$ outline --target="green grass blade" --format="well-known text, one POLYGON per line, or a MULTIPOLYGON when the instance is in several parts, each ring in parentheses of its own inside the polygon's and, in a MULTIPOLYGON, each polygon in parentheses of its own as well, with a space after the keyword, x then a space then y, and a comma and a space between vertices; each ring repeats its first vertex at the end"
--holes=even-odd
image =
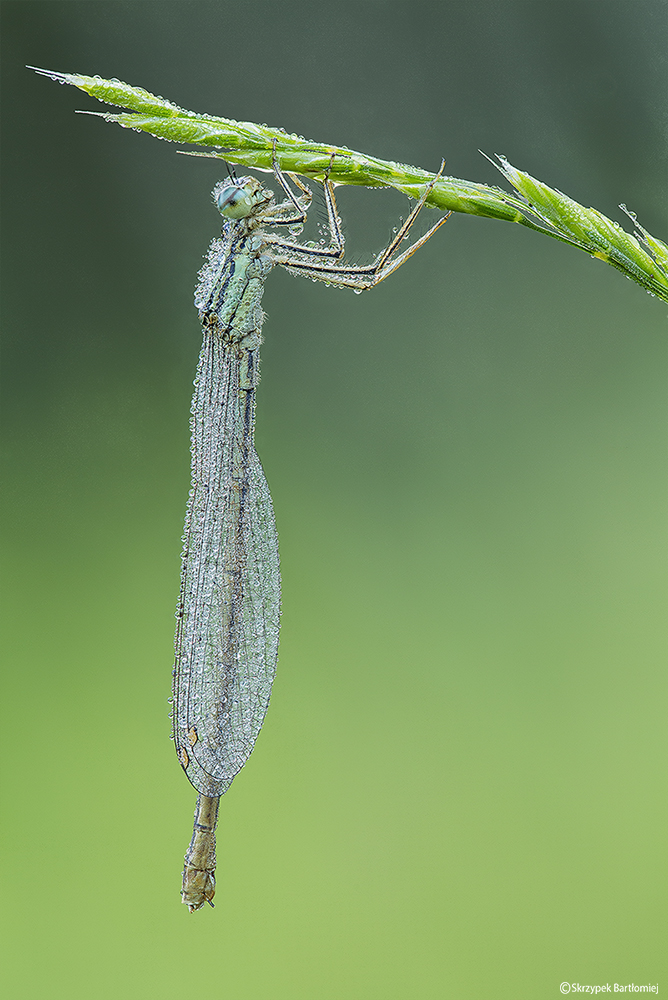
POLYGON ((634 236, 593 208, 586 208, 565 195, 512 166, 504 156, 498 156, 499 164, 495 164, 525 200, 517 203, 545 224, 552 233, 588 252, 591 256, 603 260, 622 271, 653 294, 668 300, 668 248, 642 228, 632 214, 622 208, 633 220, 645 246, 634 236))
MULTIPOLYGON (((407 164, 384 160, 335 145, 312 142, 281 129, 188 111, 141 88, 131 86, 120 81, 28 67, 58 82, 73 85, 104 103, 127 109, 124 113, 84 112, 169 141, 217 148, 222 151, 188 152, 192 155, 210 156, 262 170, 271 170, 273 148, 281 169, 319 180, 328 172, 333 183, 380 187, 392 187, 417 200, 435 174, 407 164)), ((635 224, 637 237, 624 231, 620 226, 592 208, 587 208, 511 165, 504 157, 494 164, 520 194, 519 198, 498 188, 453 177, 439 177, 426 203, 438 209, 515 222, 574 246, 617 268, 652 294, 668 302, 668 247, 641 227, 631 213, 627 213, 635 224)))

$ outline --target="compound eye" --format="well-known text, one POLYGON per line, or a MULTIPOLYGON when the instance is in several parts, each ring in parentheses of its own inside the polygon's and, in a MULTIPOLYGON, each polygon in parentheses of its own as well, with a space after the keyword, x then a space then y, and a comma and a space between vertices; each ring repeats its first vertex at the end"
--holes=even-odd
POLYGON ((248 216, 251 212, 253 207, 253 203, 251 194, 246 188, 235 185, 225 185, 215 192, 214 196, 214 200, 219 211, 224 217, 232 219, 240 219, 248 216))

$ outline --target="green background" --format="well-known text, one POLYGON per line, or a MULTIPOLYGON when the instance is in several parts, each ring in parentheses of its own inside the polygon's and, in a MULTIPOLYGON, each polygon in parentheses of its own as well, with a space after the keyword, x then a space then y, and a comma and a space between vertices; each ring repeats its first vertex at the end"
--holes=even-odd
MULTIPOLYGON (((183 510, 188 488, 188 408, 200 335, 192 298, 196 272, 219 223, 208 194, 223 166, 175 155, 175 147, 72 112, 100 104, 22 69, 25 63, 127 80, 194 110, 257 121, 431 169, 495 185, 502 180, 476 150, 504 153, 518 167, 622 222, 622 200, 656 236, 666 238, 666 102, 668 7, 658 0, 553 2, 222 2, 4 2, 4 587, 3 808, 4 995, 14 998, 177 998, 196 995, 233 1000, 353 1000, 557 998, 560 982, 668 984, 666 949, 665 776, 667 308, 599 260, 510 224, 456 215, 401 271, 371 293, 356 296, 275 272, 268 281, 257 438, 278 518, 284 587, 279 670, 267 722, 251 760, 221 804, 217 908, 189 916, 178 895, 195 796, 172 753, 168 703, 183 510)), ((339 198, 354 261, 382 246, 408 202, 395 192, 346 189, 339 198)))

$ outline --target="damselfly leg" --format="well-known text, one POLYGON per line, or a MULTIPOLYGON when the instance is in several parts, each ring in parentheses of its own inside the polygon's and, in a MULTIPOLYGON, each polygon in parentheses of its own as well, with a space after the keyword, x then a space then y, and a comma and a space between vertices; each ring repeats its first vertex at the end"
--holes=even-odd
MULTIPOLYGON (((441 217, 428 231, 396 257, 395 254, 406 237, 443 171, 445 164, 443 160, 439 171, 426 186, 421 196, 390 242, 370 265, 358 265, 324 262, 313 258, 325 256, 340 258, 344 255, 344 240, 337 208, 333 184, 329 180, 328 171, 323 183, 330 235, 330 246, 326 248, 310 246, 268 235, 267 242, 271 248, 273 263, 281 265, 291 272, 339 287, 348 287, 361 291, 375 286, 396 270, 417 250, 422 247, 450 216, 450 211, 441 217)), ((280 170, 274 152, 274 171, 282 187, 290 194, 285 178, 280 170)))

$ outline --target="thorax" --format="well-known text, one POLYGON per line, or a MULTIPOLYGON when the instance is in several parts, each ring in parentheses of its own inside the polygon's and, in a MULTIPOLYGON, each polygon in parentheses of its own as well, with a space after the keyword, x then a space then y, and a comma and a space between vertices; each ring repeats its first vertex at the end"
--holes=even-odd
POLYGON ((204 327, 211 327, 226 342, 251 350, 259 346, 261 342, 260 332, 263 316, 260 304, 265 280, 273 265, 268 253, 261 228, 248 232, 245 226, 225 221, 220 239, 212 241, 206 261, 200 273, 200 280, 194 297, 204 327))

